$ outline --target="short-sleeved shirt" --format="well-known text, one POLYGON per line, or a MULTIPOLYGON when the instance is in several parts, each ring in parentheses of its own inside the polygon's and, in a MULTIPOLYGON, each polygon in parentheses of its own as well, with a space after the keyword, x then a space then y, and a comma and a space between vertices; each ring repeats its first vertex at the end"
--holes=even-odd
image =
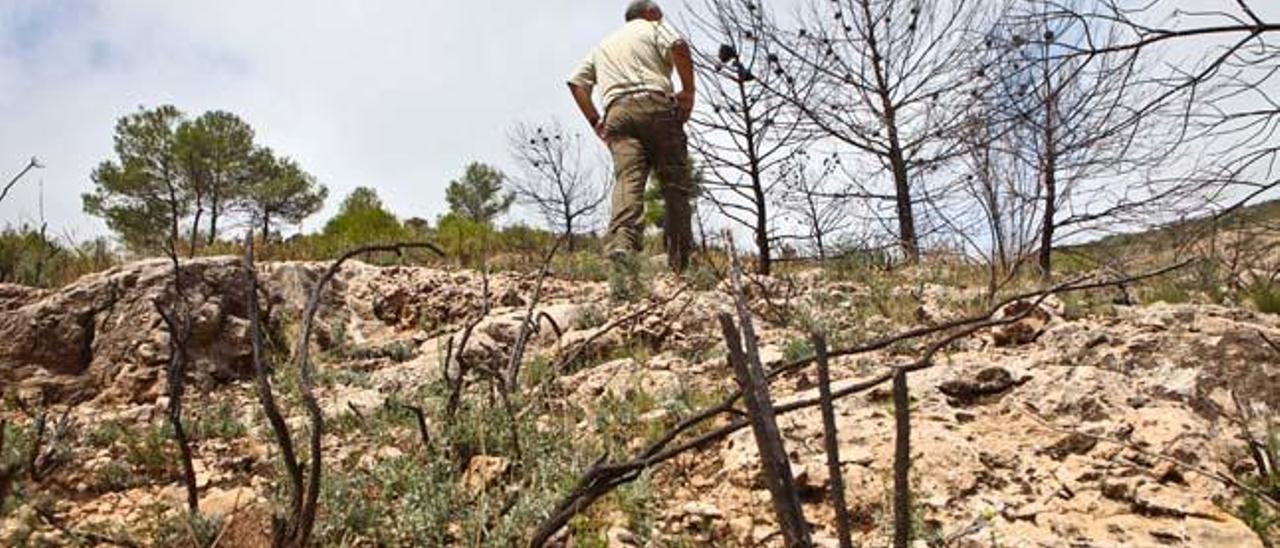
POLYGON ((606 109, 616 99, 629 94, 642 91, 673 92, 671 73, 673 69, 672 47, 682 39, 671 27, 662 22, 634 19, 604 39, 578 67, 569 78, 569 83, 581 86, 593 86, 598 88, 606 109))

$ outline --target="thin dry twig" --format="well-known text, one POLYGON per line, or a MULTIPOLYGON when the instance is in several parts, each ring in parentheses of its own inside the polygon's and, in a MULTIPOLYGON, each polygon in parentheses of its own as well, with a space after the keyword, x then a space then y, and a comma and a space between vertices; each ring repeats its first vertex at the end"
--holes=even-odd
POLYGON ((44 167, 38 160, 36 157, 32 157, 26 166, 6 184, 0 192, 0 202, 2 202, 7 196, 12 188, 29 172, 34 169, 39 169, 44 167))
POLYGON ((852 548, 852 521, 847 504, 839 451, 838 434, 832 400, 828 353, 826 337, 821 333, 814 333, 811 338, 814 347, 817 364, 818 383, 823 423, 824 451, 826 455, 831 485, 829 495, 831 503, 835 510, 838 541, 841 548, 852 548))
MULTIPOLYGON (((275 399, 270 380, 270 372, 265 362, 261 324, 261 314, 258 298, 260 287, 254 262, 254 251, 253 230, 247 230, 245 240, 245 250, 243 263, 249 283, 249 315, 251 344, 257 394, 259 401, 281 451, 281 455, 290 485, 289 517, 293 518, 300 514, 303 489, 303 475, 296 452, 291 433, 275 399)), ((278 534, 286 532, 292 527, 286 523, 272 529, 278 534)), ((281 544, 284 539, 278 537, 273 540, 276 545, 281 544)))
POLYGON ((508 392, 514 391, 518 386, 518 378, 524 355, 526 344, 531 331, 537 326, 539 321, 535 315, 535 310, 541 299, 545 280, 549 274, 551 262, 562 243, 564 239, 557 239, 554 244, 544 257, 535 286, 534 291, 527 308, 520 330, 514 343, 504 381, 504 390, 508 392))
POLYGON ((309 357, 311 332, 323 293, 346 261, 358 256, 376 253, 392 253, 401 254, 408 249, 426 249, 442 256, 446 255, 437 246, 428 242, 392 243, 360 247, 347 252, 331 264, 321 276, 312 290, 305 311, 296 353, 296 362, 299 368, 299 388, 311 425, 309 444, 310 459, 302 504, 298 514, 294 518, 295 528, 288 537, 289 544, 297 547, 308 546, 317 511, 322 470, 323 415, 314 392, 314 377, 309 357))

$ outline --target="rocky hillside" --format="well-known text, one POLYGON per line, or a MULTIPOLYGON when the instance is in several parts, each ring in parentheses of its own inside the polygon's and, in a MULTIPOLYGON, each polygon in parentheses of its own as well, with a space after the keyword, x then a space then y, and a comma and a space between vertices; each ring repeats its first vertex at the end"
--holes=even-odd
MULTIPOLYGON (((667 276, 651 280, 652 293, 633 302, 612 302, 607 283, 549 279, 542 288, 513 410, 504 407, 483 371, 506 368, 538 280, 534 274, 496 274, 486 283, 477 272, 351 264, 344 268, 323 300, 314 334, 326 472, 316 539, 322 545, 504 545, 525 539, 600 455, 624 461, 683 419, 716 402, 735 387, 714 316, 731 300, 723 286, 685 288, 667 276), (459 363, 468 364, 468 387, 450 404, 459 363), (425 431, 420 431, 410 407, 424 410, 425 431)), ((933 367, 911 374, 914 528, 918 542, 931 546, 1264 546, 1274 542, 1274 514, 1236 485, 1257 486, 1257 471, 1239 419, 1261 440, 1280 408, 1280 355, 1263 337, 1280 340, 1280 318, 1239 308, 1199 305, 1091 306, 1053 301, 1011 331, 975 334, 950 345, 933 367)), ((264 545, 272 515, 288 497, 276 446, 251 385, 247 275, 234 257, 191 261, 185 272, 192 314, 187 407, 204 520, 184 520, 177 460, 163 418, 168 337, 156 307, 173 300, 164 261, 137 262, 90 276, 54 292, 0 284, 0 365, 6 438, 0 468, 19 469, 0 519, 0 545, 130 542, 143 545, 264 545)), ((583 512, 553 542, 575 546, 781 545, 750 428, 661 463, 583 512)), ((820 321, 831 332, 834 348, 974 311, 977 290, 930 283, 921 276, 892 287, 809 272, 784 279, 754 279, 750 293, 766 367, 813 353, 801 326, 820 321)), ((885 546, 889 534, 894 432, 888 384, 836 401, 842 472, 860 543, 885 546)), ((290 356, 306 297, 325 264, 271 263, 258 266, 276 388, 296 436, 308 429, 290 356)), ((778 416, 809 521, 821 545, 836 545, 819 411, 813 406, 778 416)), ((920 350, 919 341, 905 341, 882 350, 834 359, 835 389, 882 375, 886 365, 908 363, 920 350)), ((784 374, 771 386, 776 405, 816 397, 815 373, 804 368, 784 374)), ((699 431, 730 423, 724 416, 699 431)))

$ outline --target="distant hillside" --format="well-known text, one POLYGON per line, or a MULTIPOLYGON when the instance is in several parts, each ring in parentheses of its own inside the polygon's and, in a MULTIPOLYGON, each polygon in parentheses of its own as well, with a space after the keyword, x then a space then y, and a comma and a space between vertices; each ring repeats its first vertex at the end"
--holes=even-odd
POLYGON ((1215 222, 1219 230, 1233 231, 1249 227, 1255 227, 1271 222, 1280 223, 1280 198, 1246 206, 1219 218, 1209 215, 1170 223, 1163 226, 1143 231, 1110 235, 1085 243, 1059 247, 1059 252, 1065 255, 1082 255, 1092 257, 1121 257, 1125 255, 1150 256, 1174 251, 1202 238, 1215 222))

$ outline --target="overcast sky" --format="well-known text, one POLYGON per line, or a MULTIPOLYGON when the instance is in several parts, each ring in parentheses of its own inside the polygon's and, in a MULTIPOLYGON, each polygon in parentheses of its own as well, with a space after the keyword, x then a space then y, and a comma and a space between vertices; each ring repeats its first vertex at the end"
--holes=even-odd
POLYGON ((579 120, 562 81, 595 42, 621 23, 624 1, 574 0, 470 0, 462 2, 407 0, 245 0, 193 1, 153 0, 3 0, 0 4, 0 173, 5 182, 34 154, 47 166, 23 182, 0 207, 0 224, 37 218, 38 182, 43 179, 46 216, 53 231, 68 230, 81 237, 105 232, 102 223, 81 213, 80 194, 91 189, 90 170, 112 154, 112 131, 116 119, 143 106, 171 103, 193 116, 210 109, 226 109, 243 117, 257 130, 259 142, 293 157, 331 189, 331 203, 312 225, 332 212, 340 198, 356 186, 373 186, 399 215, 432 218, 444 210, 443 188, 471 159, 507 165, 506 132, 517 121, 539 121, 555 115, 576 131, 579 120))
MULTIPOLYGON (((258 131, 258 141, 296 159, 332 190, 330 204, 308 224, 313 227, 331 214, 340 198, 356 186, 373 186, 399 216, 433 218, 444 210, 443 188, 471 159, 507 166, 506 132, 517 121, 537 122, 555 116, 575 131, 583 127, 562 82, 571 69, 599 39, 620 24, 624 0, 469 0, 465 1, 423 0, 0 0, 0 177, 4 182, 34 154, 48 167, 33 174, 0 207, 0 224, 36 220, 39 182, 43 181, 46 214, 51 230, 80 238, 105 233, 104 225, 81 212, 80 194, 91 189, 90 170, 110 156, 115 119, 140 107, 171 103, 194 116, 209 109, 226 109, 243 117, 258 131)), ((1231 3, 1226 0, 1182 0, 1173 4, 1188 8, 1231 3)), ((1272 18, 1280 11, 1273 0, 1255 2, 1272 18)), ((771 2, 775 11, 789 11, 792 0, 771 2)), ((683 9, 676 0, 666 1, 668 13, 683 9)))

